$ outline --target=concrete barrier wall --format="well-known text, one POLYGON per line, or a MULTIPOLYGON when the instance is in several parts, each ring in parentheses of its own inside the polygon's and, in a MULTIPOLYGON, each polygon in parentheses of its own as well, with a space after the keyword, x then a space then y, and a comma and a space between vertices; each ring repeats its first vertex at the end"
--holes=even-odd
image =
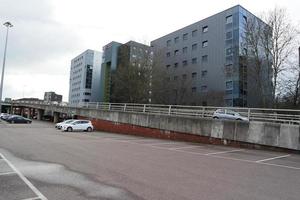
POLYGON ((293 125, 258 122, 225 121, 202 118, 195 119, 195 118, 158 115, 142 114, 118 112, 102 111, 82 109, 78 112, 75 112, 80 116, 87 117, 94 120, 94 124, 98 123, 102 125, 98 129, 109 131, 115 131, 129 134, 133 132, 139 133, 143 135, 143 130, 149 136, 149 131, 154 135, 160 134, 160 138, 165 136, 161 134, 165 134, 166 138, 176 137, 177 138, 181 136, 177 134, 184 134, 184 136, 199 136, 199 139, 213 142, 214 143, 236 143, 240 142, 250 144, 284 148, 295 150, 300 150, 299 125, 293 125), (122 128, 126 131, 118 130, 117 126, 122 128), (110 126, 106 124, 110 122, 110 126))
POLYGON ((294 150, 300 150, 300 144, 299 125, 280 124, 263 122, 259 122, 223 121, 204 118, 198 118, 198 119, 187 117, 178 116, 152 115, 146 113, 142 114, 123 112, 106 111, 84 108, 73 108, 53 106, 35 105, 32 108, 43 110, 50 110, 54 112, 71 114, 80 116, 87 118, 92 119, 97 129, 107 131, 117 132, 131 134, 135 134, 159 137, 164 138, 182 139, 190 141, 195 141, 215 143, 234 144, 240 145, 240 143, 283 148, 294 150))

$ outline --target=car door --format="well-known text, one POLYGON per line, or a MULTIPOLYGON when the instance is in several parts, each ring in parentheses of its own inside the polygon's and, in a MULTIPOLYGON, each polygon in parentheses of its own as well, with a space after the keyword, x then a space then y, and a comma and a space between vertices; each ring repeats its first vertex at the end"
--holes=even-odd
POLYGON ((76 121, 72 123, 73 127, 72 125, 73 130, 77 130, 76 131, 80 130, 80 125, 81 127, 80 121, 76 121))

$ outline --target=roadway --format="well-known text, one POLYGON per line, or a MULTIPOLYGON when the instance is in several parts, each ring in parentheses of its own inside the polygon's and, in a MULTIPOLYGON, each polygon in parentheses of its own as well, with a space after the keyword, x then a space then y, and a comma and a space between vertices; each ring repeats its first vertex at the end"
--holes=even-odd
POLYGON ((51 123, 35 121, 29 125, 8 124, 0 123, 0 200, 36 200, 40 199, 59 200, 80 200, 93 199, 116 200, 135 200, 139 199, 158 200, 196 200, 200 199, 207 200, 257 200, 299 200, 300 194, 300 155, 283 152, 277 152, 236 148, 156 139, 100 132, 84 133, 67 133, 56 130, 51 123))

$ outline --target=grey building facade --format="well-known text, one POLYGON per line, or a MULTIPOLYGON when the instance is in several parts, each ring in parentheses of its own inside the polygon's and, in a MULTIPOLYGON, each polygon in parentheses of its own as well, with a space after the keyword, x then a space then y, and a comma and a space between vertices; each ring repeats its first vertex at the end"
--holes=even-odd
POLYGON ((45 92, 44 97, 44 101, 49 102, 62 102, 62 97, 64 96, 54 93, 56 92, 45 92))
MULTIPOLYGON (((102 83, 101 87, 103 92, 102 97, 105 102, 118 102, 120 101, 125 102, 129 102, 129 100, 125 98, 117 98, 122 96, 116 94, 114 88, 115 85, 112 80, 112 75, 115 74, 117 69, 129 67, 130 66, 138 68, 144 67, 147 64, 150 68, 150 63, 147 62, 152 60, 152 51, 150 46, 146 45, 134 41, 130 41, 124 44, 116 42, 112 42, 108 44, 103 47, 103 54, 101 83, 102 83), (115 93, 113 98, 112 93, 115 93)), ((147 102, 151 101, 149 88, 145 89, 148 93, 146 98, 147 102)))
MULTIPOLYGON (((151 42, 155 55, 159 54, 162 66, 167 72, 169 81, 173 83, 170 94, 170 103, 175 104, 208 105, 223 106, 238 106, 242 107, 246 106, 253 107, 258 106, 257 97, 254 87, 251 86, 251 79, 249 76, 247 66, 242 63, 241 59, 247 49, 243 45, 244 26, 248 18, 255 16, 241 6, 237 5, 224 11, 166 35, 151 42)), ((266 77, 271 85, 272 77, 266 77)))
POLYGON ((101 101, 100 95, 101 93, 101 64, 102 56, 101 52, 96 51, 92 50, 87 50, 73 59, 72 58, 71 65, 70 73, 69 90, 69 103, 74 104, 85 102, 97 102, 101 101))

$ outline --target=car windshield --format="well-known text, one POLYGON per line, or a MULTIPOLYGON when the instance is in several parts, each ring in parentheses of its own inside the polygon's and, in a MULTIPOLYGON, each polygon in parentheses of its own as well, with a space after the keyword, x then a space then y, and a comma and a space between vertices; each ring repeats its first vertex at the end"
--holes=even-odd
POLYGON ((68 124, 74 121, 75 120, 67 120, 63 123, 68 124))

